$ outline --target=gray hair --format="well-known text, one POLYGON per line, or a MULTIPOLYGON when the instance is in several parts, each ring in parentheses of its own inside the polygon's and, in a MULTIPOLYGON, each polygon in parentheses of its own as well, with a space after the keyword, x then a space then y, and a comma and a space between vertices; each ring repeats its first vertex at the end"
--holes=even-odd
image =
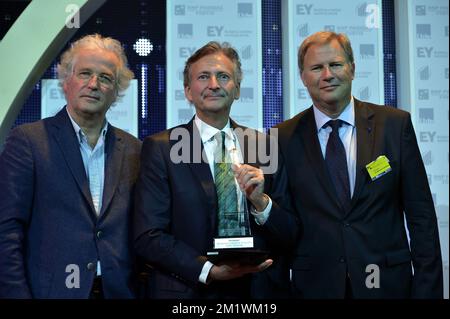
POLYGON ((72 44, 70 48, 65 51, 61 56, 60 62, 57 67, 58 78, 61 85, 66 81, 68 77, 72 75, 76 54, 81 50, 88 48, 98 48, 109 51, 115 54, 120 61, 115 74, 116 82, 116 87, 117 93, 125 91, 134 77, 134 73, 127 66, 128 61, 127 60, 124 49, 119 41, 109 37, 104 37, 99 34, 93 34, 91 35, 87 35, 81 38, 72 44))

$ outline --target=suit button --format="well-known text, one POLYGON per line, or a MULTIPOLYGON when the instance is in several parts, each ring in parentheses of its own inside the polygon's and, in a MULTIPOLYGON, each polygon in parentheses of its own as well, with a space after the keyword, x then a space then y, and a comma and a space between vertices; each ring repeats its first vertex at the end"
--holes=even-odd
POLYGON ((90 271, 96 270, 96 265, 93 263, 88 263, 87 265, 87 269, 90 271))
POLYGON ((339 260, 340 263, 344 263, 345 262, 345 258, 344 257, 340 257, 339 260))
POLYGON ((103 232, 101 231, 97 231, 96 235, 99 240, 103 235, 103 232))

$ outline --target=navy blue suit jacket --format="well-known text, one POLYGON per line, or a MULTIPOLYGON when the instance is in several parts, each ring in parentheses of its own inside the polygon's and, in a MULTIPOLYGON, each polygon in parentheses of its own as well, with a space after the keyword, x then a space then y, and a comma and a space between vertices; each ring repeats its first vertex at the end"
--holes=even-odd
POLYGON ((280 149, 286 160, 286 166, 289 173, 289 188, 293 196, 296 210, 302 220, 303 232, 295 250, 292 264, 294 291, 297 296, 307 298, 343 298, 345 294, 347 273, 355 298, 442 298, 443 291, 442 272, 442 263, 435 210, 425 171, 409 114, 398 109, 361 102, 355 99, 355 120, 357 144, 356 175, 355 187, 350 208, 344 209, 340 206, 327 170, 318 139, 316 124, 312 107, 278 126, 280 149), (384 154, 389 160, 392 171, 373 181, 369 176, 365 165, 384 154), (379 287, 372 287, 375 282, 373 278, 375 264, 379 270, 379 287), (409 247, 405 225, 405 216, 411 240, 411 248, 409 247), (411 264, 415 267, 413 276, 411 264))
POLYGON ((98 219, 95 213, 76 135, 71 122, 64 107, 56 116, 17 127, 10 134, 0 159, 0 298, 88 298, 95 274, 97 260, 101 261, 104 293, 106 298, 134 298, 134 286, 132 278, 133 260, 129 229, 132 192, 139 168, 140 141, 129 134, 110 125, 107 130, 105 150, 105 177, 102 207, 98 219), (69 275, 75 275, 75 268, 79 269, 79 288, 68 288, 65 283, 69 275))
MULTIPOLYGON (((265 192, 272 198, 273 204, 270 216, 263 227, 256 225, 252 216, 250 218, 256 248, 271 250, 275 264, 262 272, 254 275, 223 282, 214 282, 210 285, 205 285, 199 282, 199 276, 205 261, 199 256, 206 256, 206 252, 212 248, 216 230, 217 199, 214 181, 208 163, 204 161, 195 161, 195 157, 199 159, 203 148, 198 131, 192 120, 189 123, 148 137, 144 140, 141 161, 141 170, 136 189, 136 208, 134 222, 134 231, 136 252, 144 258, 153 268, 150 274, 149 287, 149 298, 208 298, 239 297, 283 297, 283 289, 288 288, 289 275, 287 266, 280 255, 289 244, 295 242, 297 230, 297 220, 290 211, 290 197, 286 196, 287 178, 281 158, 276 173, 265 176, 265 192), (182 135, 178 136, 177 132, 186 133, 191 144, 187 143, 180 153, 186 155, 191 162, 174 163, 173 156, 177 151, 182 135), (197 148, 193 145, 198 141, 197 148), (172 140, 171 133, 175 136, 172 140)), ((249 150, 244 142, 240 141, 244 162, 248 163, 249 150)), ((262 141, 267 142, 267 138, 262 137, 262 141)), ((232 121, 232 128, 236 126, 232 121)))

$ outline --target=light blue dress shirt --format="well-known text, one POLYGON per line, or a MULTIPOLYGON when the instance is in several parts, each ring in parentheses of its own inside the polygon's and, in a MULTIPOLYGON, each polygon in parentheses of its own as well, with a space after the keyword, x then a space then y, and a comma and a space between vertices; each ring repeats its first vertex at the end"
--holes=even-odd
MULTIPOLYGON (((70 114, 66 109, 78 139, 84 167, 88 181, 91 195, 96 215, 99 216, 101 209, 103 195, 104 185, 105 157, 105 139, 108 127, 108 123, 106 120, 101 130, 101 133, 97 142, 93 149, 89 144, 85 134, 77 123, 73 119, 70 114)), ((97 261, 97 275, 100 276, 101 272, 100 261, 97 261)))

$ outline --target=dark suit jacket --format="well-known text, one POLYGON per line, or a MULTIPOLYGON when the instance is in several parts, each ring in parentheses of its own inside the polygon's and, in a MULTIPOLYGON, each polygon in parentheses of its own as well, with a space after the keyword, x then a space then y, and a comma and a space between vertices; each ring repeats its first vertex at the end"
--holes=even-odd
POLYGON ((321 151, 312 107, 278 126, 280 149, 286 161, 286 166, 289 173, 289 187, 295 201, 295 207, 302 220, 303 230, 296 249, 292 265, 294 290, 297 296, 308 298, 343 298, 347 271, 355 298, 441 298, 443 293, 441 256, 435 210, 420 152, 417 143, 409 113, 392 108, 362 102, 355 99, 355 117, 357 144, 356 184, 350 208, 345 211, 339 206, 321 151), (370 178, 365 166, 381 155, 386 155, 393 170, 373 182, 370 178), (367 289, 366 280, 372 281, 373 270, 365 270, 370 263, 379 266, 380 288, 367 289), (411 239, 411 250, 409 246, 404 221, 405 216, 411 239), (411 270, 411 260, 414 267, 414 277, 411 270))
MULTIPOLYGON (((216 226, 217 202, 216 188, 207 162, 188 163, 195 156, 199 159, 203 148, 198 130, 192 120, 187 124, 148 137, 144 140, 141 161, 141 170, 136 189, 136 210, 134 218, 135 251, 152 265, 149 283, 149 298, 221 298, 226 296, 235 297, 271 297, 282 296, 282 292, 288 284, 288 268, 277 255, 289 243, 296 242, 296 219, 289 209, 289 198, 285 196, 287 187, 287 178, 281 162, 277 172, 272 175, 267 175, 265 183, 266 193, 272 197, 273 205, 270 216, 264 226, 258 226, 250 215, 251 225, 256 247, 273 251, 274 265, 262 273, 226 282, 214 282, 210 285, 204 285, 198 281, 205 260, 200 260, 198 256, 206 256, 207 251, 212 249, 216 226), (187 155, 187 161, 175 164, 171 159, 171 152, 187 155), (178 133, 182 134, 185 142, 197 143, 198 149, 188 144, 178 153, 181 137, 178 133), (175 135, 174 139, 170 139, 171 134, 175 135)), ((240 142, 246 163, 248 156, 244 144, 240 142)), ((267 141, 267 135, 262 140, 267 141)))
POLYGON ((0 160, 0 298, 88 298, 95 274, 97 260, 101 261, 104 293, 106 298, 130 298, 134 296, 132 278, 133 261, 129 229, 130 212, 132 205, 132 190, 138 173, 141 142, 127 133, 109 125, 106 136, 105 155, 105 175, 103 199, 100 217, 96 218, 77 138, 71 122, 64 107, 56 116, 33 123, 19 126, 10 133, 0 160), (69 275, 76 275, 72 265, 79 268, 79 288, 66 288, 66 280, 69 275))

